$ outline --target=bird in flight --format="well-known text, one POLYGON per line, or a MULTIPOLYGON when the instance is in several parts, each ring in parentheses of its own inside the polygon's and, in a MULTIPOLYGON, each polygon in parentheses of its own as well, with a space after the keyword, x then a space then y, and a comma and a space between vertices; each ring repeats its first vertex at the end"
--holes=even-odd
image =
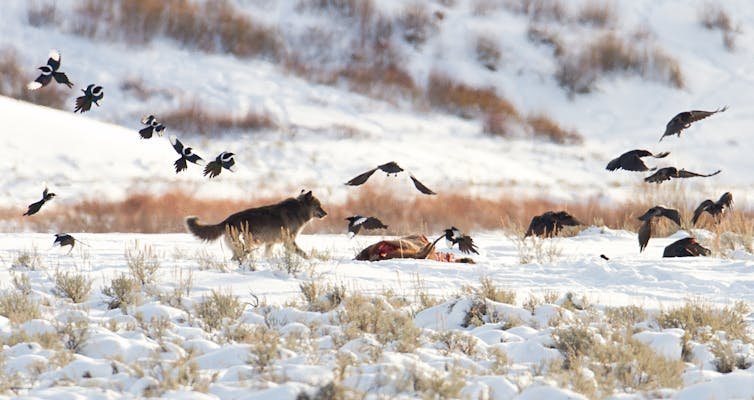
POLYGON ((223 168, 228 170, 232 172, 236 172, 234 167, 236 163, 234 158, 235 154, 230 152, 222 152, 212 161, 207 164, 204 169, 204 176, 209 176, 209 178, 213 178, 219 175, 223 168))
POLYGON ((353 236, 357 235, 362 228, 367 230, 382 229, 386 229, 389 227, 383 224, 380 220, 374 217, 366 217, 359 215, 348 217, 345 219, 349 221, 348 225, 348 229, 349 235, 353 236))
POLYGON ((670 136, 676 133, 678 137, 680 137, 681 131, 690 127, 691 123, 701 120, 717 113, 723 112, 727 110, 727 106, 726 106, 713 111, 709 111, 695 110, 682 112, 673 117, 666 125, 666 129, 660 139, 660 142, 666 136, 670 136))
MULTIPOLYGON (((68 254, 71 253, 77 241, 72 235, 65 233, 55 234, 55 239, 53 243, 53 247, 57 245, 61 247, 66 246, 70 246, 68 254)), ((83 244, 85 243, 79 242, 83 244)))
POLYGON ((141 138, 146 139, 150 139, 155 133, 159 136, 163 136, 165 130, 165 126, 156 119, 153 114, 148 116, 141 119, 141 123, 147 126, 139 131, 141 138))
POLYGON ((640 227, 638 233, 638 239, 640 247, 640 252, 642 252, 647 246, 652 233, 652 224, 654 219, 664 217, 669 219, 676 223, 680 228, 681 224, 681 219, 678 210, 666 208, 662 206, 656 206, 651 208, 641 216, 637 218, 644 222, 640 227))
POLYGON ((45 203, 51 200, 56 194, 49 191, 46 186, 42 195, 42 199, 29 205, 27 211, 22 216, 30 216, 37 213, 45 203))
POLYGON ((27 84, 27 89, 32 90, 38 89, 47 85, 54 79, 57 83, 65 85, 72 89, 73 84, 69 80, 66 74, 60 71, 59 71, 61 60, 60 53, 56 50, 51 50, 46 65, 37 68, 43 72, 33 81, 27 84))
POLYGON ((458 228, 454 227, 449 228, 444 231, 444 236, 447 242, 449 247, 457 244, 461 252, 466 253, 472 253, 479 254, 477 247, 473 242, 473 240, 470 236, 463 234, 458 228))
POLYGON ((704 200, 695 210, 692 219, 692 225, 696 225, 697 221, 701 217, 702 213, 707 212, 714 218, 716 223, 719 223, 723 213, 732 206, 733 200, 732 194, 729 192, 725 192, 716 202, 709 199, 704 200))
POLYGON ((89 84, 86 89, 82 89, 83 95, 76 98, 75 102, 75 106, 74 113, 78 112, 82 113, 90 110, 93 103, 100 107, 99 101, 103 99, 104 95, 103 88, 100 86, 93 84, 89 84))
MULTIPOLYGON (((346 185, 357 186, 364 184, 377 170, 381 170, 389 175, 397 176, 397 174, 404 171, 396 162, 390 160, 390 162, 380 165, 353 178, 346 183, 346 185)), ((409 175, 416 189, 422 193, 428 195, 433 195, 437 194, 423 184, 411 174, 409 172, 409 175)))
POLYGON ((187 161, 198 165, 204 165, 204 160, 199 156, 194 153, 192 148, 184 146, 182 142, 174 135, 170 135, 169 139, 174 149, 181 157, 174 162, 174 166, 177 174, 178 173, 186 169, 187 169, 187 161))
POLYGON ((708 174, 701 174, 689 171, 682 169, 678 170, 677 168, 673 167, 666 167, 658 170, 653 174, 645 178, 645 182, 654 183, 658 183, 658 184, 671 179, 672 178, 680 178, 703 177, 710 177, 719 174, 722 170, 718 170, 712 173, 708 174))
POLYGON ((555 236, 565 226, 572 226, 583 225, 566 211, 553 212, 555 211, 548 211, 540 215, 533 217, 527 230, 525 233, 524 238, 533 235, 547 237, 555 236))
POLYGON ((606 169, 612 171, 619 169, 622 169, 630 171, 642 171, 655 170, 656 167, 649 169, 642 160, 642 158, 650 156, 656 158, 663 158, 669 155, 669 152, 663 152, 656 154, 654 154, 646 150, 637 149, 629 151, 612 160, 607 164, 606 169))

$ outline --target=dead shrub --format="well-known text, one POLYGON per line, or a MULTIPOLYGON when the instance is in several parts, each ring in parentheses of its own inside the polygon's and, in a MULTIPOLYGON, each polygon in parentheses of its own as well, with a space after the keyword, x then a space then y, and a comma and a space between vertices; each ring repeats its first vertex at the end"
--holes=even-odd
POLYGON ((748 343, 752 341, 747 328, 746 317, 750 311, 748 305, 741 301, 737 302, 732 306, 716 307, 699 299, 693 299, 680 306, 661 311, 657 320, 662 328, 682 328, 692 339, 702 342, 710 341, 713 334, 718 331, 725 331, 728 339, 738 339, 748 343))
POLYGON ((228 293, 224 293, 213 289, 209 296, 203 296, 202 300, 194 306, 197 317, 203 321, 204 325, 208 331, 218 330, 226 323, 226 319, 231 321, 235 321, 240 317, 244 310, 244 305, 239 301, 238 297, 228 293))
POLYGON ((514 118, 507 114, 496 112, 491 113, 484 114, 482 125, 482 131, 487 134, 495 136, 506 137, 510 137, 517 131, 518 119, 514 118))
POLYGON ((501 60, 501 50, 499 45, 495 38, 485 35, 479 35, 476 40, 475 52, 477 61, 486 68, 491 71, 496 71, 501 60))
POLYGON ((247 111, 239 115, 228 113, 213 112, 206 109, 196 100, 185 105, 161 115, 161 120, 172 129, 186 133, 214 136, 231 131, 252 131, 273 128, 277 126, 271 116, 265 112, 247 111))
POLYGON ((497 95, 494 89, 490 88, 485 89, 475 88, 461 83, 455 82, 449 77, 433 71, 428 80, 427 97, 431 106, 459 115, 465 118, 469 118, 483 114, 501 114, 514 119, 520 118, 517 110, 513 104, 497 95))
POLYGON ((734 51, 736 36, 740 33, 740 29, 735 26, 730 16, 720 3, 707 1, 703 5, 699 10, 698 16, 700 24, 709 30, 720 30, 725 48, 729 51, 734 51))
POLYGON ((56 296, 67 298, 76 303, 82 303, 87 299, 91 290, 92 282, 86 275, 67 271, 67 272, 56 271, 54 276, 55 286, 52 291, 56 296))
POLYGON ((303 282, 298 285, 302 296, 307 305, 307 310, 321 313, 328 312, 339 306, 345 297, 346 293, 345 287, 341 285, 334 285, 330 283, 323 285, 315 281, 303 282))
POLYGON ((364 333, 374 334, 376 339, 384 344, 389 344, 395 347, 396 351, 403 352, 411 352, 419 345, 418 338, 422 330, 416 327, 409 313, 394 309, 389 303, 382 298, 378 297, 369 298, 358 294, 354 294, 344 299, 343 306, 338 315, 338 319, 345 327, 345 335, 351 339, 361 337, 364 333))
POLYGON ((533 114, 535 115, 528 116, 526 121, 531 129, 534 137, 542 138, 548 141, 559 144, 579 144, 583 142, 583 137, 575 131, 562 128, 558 123, 553 120, 548 116, 544 114, 533 114))
POLYGON ((130 305, 137 305, 141 300, 141 290, 140 282, 136 279, 123 274, 111 280, 110 286, 104 287, 101 291, 104 296, 107 297, 106 303, 109 309, 119 308, 125 312, 126 308, 130 305))
POLYGON ((418 47, 425 43, 430 36, 436 29, 433 17, 429 12, 425 4, 416 2, 405 6, 398 18, 397 24, 401 29, 403 33, 403 38, 408 42, 418 47))
POLYGON ((170 38, 185 47, 212 53, 228 53, 241 57, 265 57, 276 60, 283 52, 280 36, 275 30, 251 19, 248 15, 226 0, 206 2, 193 2, 189 0, 116 0, 108 2, 102 2, 95 0, 85 0, 75 10, 77 18, 74 23, 73 32, 80 35, 91 37, 103 37, 111 40, 122 39, 132 44, 142 45, 150 42, 160 36, 170 38))
POLYGON ((565 51, 565 48, 561 38, 557 33, 544 26, 531 25, 527 28, 527 39, 532 42, 552 47, 554 56, 559 57, 563 55, 565 51))
POLYGON ((612 2, 591 0, 582 6, 579 12, 577 19, 579 23, 591 25, 595 27, 606 28, 614 25, 618 19, 618 14, 614 8, 615 6, 612 2))
POLYGON ((560 22, 564 22, 570 17, 567 8, 558 0, 520 0, 518 1, 509 1, 504 3, 507 8, 514 12, 527 15, 534 21, 547 20, 560 22))
POLYGON ((276 331, 263 325, 253 327, 249 343, 251 343, 249 362, 258 373, 267 373, 276 359, 280 358, 280 334, 276 331))
POLYGON ((479 296, 496 302, 515 305, 516 303, 516 292, 513 290, 508 290, 496 287, 491 278, 487 277, 480 278, 480 286, 474 290, 479 296))
POLYGON ((560 65, 555 77, 560 85, 565 88, 571 93, 587 93, 591 91, 600 76, 613 73, 621 73, 637 75, 642 77, 667 83, 673 87, 684 88, 684 79, 678 62, 659 48, 648 43, 644 43, 640 46, 629 41, 624 40, 612 33, 606 33, 589 43, 579 53, 569 54, 559 58, 560 65))
POLYGON ((28 24, 34 27, 40 27, 53 25, 58 22, 57 4, 55 2, 41 1, 34 1, 29 3, 27 10, 27 20, 28 24))
MULTIPOLYGON (((6 96, 19 100, 29 102, 43 106, 59 109, 65 109, 66 102, 71 91, 67 87, 63 88, 54 81, 45 87, 32 91, 26 88, 27 83, 35 79, 38 75, 38 70, 33 70, 35 74, 29 74, 32 68, 23 67, 19 64, 17 51, 14 48, 6 47, 0 50, 0 76, 4 76, 0 83, 0 95, 6 96)), ((46 62, 46 58, 40 57, 40 65, 46 62)))
POLYGON ((131 247, 127 248, 125 252, 126 263, 133 278, 143 287, 152 285, 156 283, 156 274, 160 267, 160 256, 150 245, 146 245, 140 248, 138 241, 134 241, 131 247))
POLYGON ((22 323, 32 319, 40 318, 41 314, 40 308, 38 302, 34 300, 32 296, 16 291, 5 291, 0 292, 0 315, 9 319, 14 324, 22 323))

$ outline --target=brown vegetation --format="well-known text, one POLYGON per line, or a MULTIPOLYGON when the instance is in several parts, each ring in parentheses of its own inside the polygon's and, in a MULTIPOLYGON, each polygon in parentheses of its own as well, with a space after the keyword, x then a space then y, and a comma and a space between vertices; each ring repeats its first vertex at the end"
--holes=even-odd
POLYGON ((213 135, 231 130, 256 130, 272 128, 277 126, 271 116, 264 112, 247 111, 240 115, 235 115, 231 113, 224 113, 209 111, 201 106, 198 101, 194 101, 176 109, 163 114, 159 117, 169 127, 185 133, 192 133, 204 135, 213 135))
POLYGON ((535 137, 542 137, 552 142, 560 144, 578 144, 583 142, 583 137, 575 131, 564 129, 548 116, 544 114, 537 114, 527 117, 527 121, 535 137))
MULTIPOLYGON (((657 187, 642 183, 641 188, 645 194, 640 201, 606 205, 593 198, 577 203, 565 203, 537 198, 503 196, 496 199, 483 198, 454 194, 405 198, 375 184, 370 184, 354 192, 341 204, 323 204, 329 215, 325 219, 312 221, 304 232, 333 233, 345 233, 345 217, 355 214, 376 215, 391 227, 385 232, 392 234, 429 233, 455 225, 466 230, 490 230, 516 227, 517 233, 530 223, 531 217, 549 210, 564 209, 583 222, 600 226, 637 230, 640 224, 636 217, 654 205, 664 204, 680 210, 683 220, 688 221, 695 205, 690 204, 680 186, 657 187), (395 207, 385 207, 384 204, 400 204, 395 207)), ((48 210, 45 218, 20 217, 21 212, 7 209, 0 210, 0 219, 5 225, 40 231, 62 228, 71 232, 140 232, 145 233, 184 232, 184 217, 197 214, 202 220, 214 223, 222 220, 233 212, 279 201, 283 197, 261 198, 248 201, 220 199, 199 199, 187 192, 177 191, 158 195, 135 193, 123 200, 110 202, 92 199, 64 207, 54 207, 48 210)), ((753 215, 745 205, 739 205, 729 219, 744 222, 726 225, 744 237, 751 237, 751 225, 745 222, 753 215), (737 213, 747 218, 734 218, 737 213)), ((668 235, 679 228, 674 224, 663 221, 654 227, 658 235, 668 235)))
POLYGON ((194 2, 187 0, 117 0, 105 2, 94 0, 88 0, 79 4, 75 10, 78 17, 73 25, 74 33, 85 36, 125 40, 134 44, 144 44, 161 35, 174 40, 183 46, 207 52, 226 52, 242 57, 262 56, 277 59, 283 51, 280 36, 275 30, 252 20, 249 16, 237 9, 227 0, 204 2, 194 2), (107 21, 107 27, 103 26, 103 21, 107 21))
POLYGON ((617 36, 613 33, 605 33, 589 43, 579 51, 559 58, 560 66, 555 76, 560 85, 572 93, 587 93, 591 91, 599 77, 606 74, 615 73, 635 74, 645 78, 657 80, 678 88, 684 88, 684 79, 678 61, 656 46, 649 44, 638 45, 617 36))
POLYGON ((714 2, 707 2, 699 9, 699 21, 706 29, 713 30, 720 30, 723 36, 723 43, 726 49, 730 51, 735 50, 735 39, 737 34, 740 33, 740 29, 735 26, 730 16, 720 3, 714 2))
POLYGON ((434 72, 430 75, 427 87, 427 97, 430 105, 467 118, 489 113, 501 114, 507 117, 519 118, 519 114, 514 105, 496 94, 494 88, 477 88, 453 81, 451 78, 440 73, 434 72))

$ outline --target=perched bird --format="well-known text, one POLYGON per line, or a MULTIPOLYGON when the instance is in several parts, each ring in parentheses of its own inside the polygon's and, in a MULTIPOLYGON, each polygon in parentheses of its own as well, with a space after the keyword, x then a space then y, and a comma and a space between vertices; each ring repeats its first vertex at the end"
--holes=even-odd
POLYGON ((694 122, 701 120, 719 112, 723 112, 727 110, 727 106, 713 111, 707 111, 695 110, 682 112, 673 117, 666 125, 666 129, 660 140, 660 141, 666 136, 677 134, 680 138, 681 131, 689 127, 694 122))
POLYGON ((64 246, 70 246, 69 253, 72 252, 74 246, 77 240, 72 236, 66 233, 61 233, 59 234, 55 234, 55 239, 53 243, 53 247, 58 245, 62 248, 64 246))
POLYGON ((22 216, 29 216, 37 213, 46 202, 51 200, 57 194, 49 192, 48 188, 45 188, 42 195, 42 199, 36 202, 29 205, 27 211, 22 216))
POLYGON ((93 84, 89 84, 86 89, 82 89, 84 95, 76 98, 75 104, 75 108, 74 112, 80 112, 82 113, 90 110, 93 103, 100 107, 100 105, 98 102, 102 100, 104 96, 103 88, 93 84))
POLYGON ((720 219, 726 208, 730 208, 733 202, 733 198, 731 192, 726 192, 715 202, 709 199, 704 200, 695 210, 692 219, 692 224, 695 226, 702 213, 706 211, 714 218, 716 223, 720 223, 720 219))
POLYGON ((680 227, 681 225, 681 220, 679 212, 675 209, 671 209, 660 206, 656 206, 651 208, 641 216, 637 218, 644 223, 640 226, 638 233, 638 239, 640 247, 640 253, 645 249, 652 234, 652 223, 655 218, 665 217, 673 221, 680 227))
POLYGON ((658 183, 658 184, 671 179, 672 178, 679 178, 702 177, 710 177, 719 174, 722 170, 718 170, 712 173, 708 174, 701 174, 688 171, 684 169, 679 170, 674 167, 666 167, 658 170, 653 174, 645 178, 645 182, 654 183, 658 183))
POLYGON ((655 170, 656 168, 649 169, 640 158, 650 156, 656 158, 663 158, 670 154, 669 152, 664 152, 656 154, 656 155, 646 150, 638 150, 631 150, 612 160, 607 164, 606 169, 612 171, 618 169, 622 169, 630 171, 640 171, 655 170))
POLYGON ((700 244, 692 237, 688 237, 674 242, 664 248, 663 257, 686 257, 707 256, 711 254, 711 251, 700 244))
POLYGON ((192 147, 185 147, 182 142, 179 141, 175 135, 171 135, 169 139, 173 147, 177 153, 182 156, 174 162, 174 165, 177 173, 187 169, 187 161, 199 165, 204 165, 204 160, 200 157, 193 153, 192 147))
POLYGON ((148 139, 152 137, 155 132, 159 136, 163 135, 165 130, 165 126, 158 121, 153 115, 149 115, 149 116, 142 118, 141 123, 147 126, 139 131, 140 136, 144 139, 148 139))
POLYGON ((32 90, 36 90, 49 84, 53 78, 57 83, 65 85, 72 89, 73 84, 69 80, 66 74, 59 71, 61 59, 60 53, 56 50, 51 50, 48 59, 47 64, 38 68, 42 73, 33 81, 27 84, 27 89, 32 90))
POLYGON ((367 230, 380 229, 386 229, 389 227, 383 224, 380 220, 374 217, 364 217, 360 215, 353 216, 345 218, 349 221, 348 226, 348 231, 351 236, 357 235, 362 228, 367 230))
MULTIPOLYGON (((384 164, 380 165, 355 177, 347 182, 346 185, 356 186, 364 184, 377 170, 381 170, 387 173, 387 175, 391 175, 397 176, 398 173, 405 170, 393 161, 384 164)), ((409 174, 410 178, 417 190, 426 195, 434 195, 437 194, 423 184, 411 174, 409 174)))
POLYGON ((472 253, 479 254, 476 246, 473 242, 473 239, 469 236, 462 233, 459 229, 455 227, 450 228, 445 230, 444 235, 449 247, 451 247, 456 244, 458 244, 459 250, 464 253, 472 253))
POLYGON ((221 172, 223 168, 227 169, 232 172, 236 172, 234 168, 235 164, 234 153, 228 152, 222 152, 212 161, 207 164, 204 169, 204 176, 209 175, 209 179, 218 176, 221 172))
POLYGON ((540 215, 533 217, 527 230, 524 237, 527 237, 532 235, 548 237, 554 236, 565 226, 572 226, 583 225, 566 211, 553 212, 555 211, 548 211, 540 215))

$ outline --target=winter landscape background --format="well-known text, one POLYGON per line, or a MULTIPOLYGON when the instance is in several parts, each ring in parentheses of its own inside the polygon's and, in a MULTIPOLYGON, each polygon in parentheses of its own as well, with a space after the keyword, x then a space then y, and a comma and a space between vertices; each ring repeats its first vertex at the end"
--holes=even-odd
POLYGON ((664 1, 450 0, 426 1, 313 0, 309 1, 92 0, 14 1, 3 2, 0 32, 0 113, 2 117, 0 202, 0 335, 3 344, 0 389, 9 398, 135 398, 149 396, 204 399, 453 398, 483 399, 628 398, 728 399, 754 397, 752 213, 749 198, 754 188, 748 133, 754 101, 753 8, 749 2, 664 1), (330 216, 313 224, 297 242, 315 256, 307 261, 281 251, 269 260, 259 253, 239 266, 221 241, 205 244, 183 232, 182 218, 193 213, 212 223, 234 211, 296 195, 303 189, 313 190, 330 216), (452 224, 468 231, 481 249, 473 265, 440 263, 427 260, 353 261, 354 253, 382 238, 417 232, 433 238, 452 224), (207 160, 226 149, 236 153, 237 171, 208 180, 195 165, 177 175, 171 166, 177 156, 166 137, 139 138, 140 118, 151 113, 207 160), (643 183, 644 174, 604 170, 608 160, 637 147, 671 155, 648 163, 720 175, 655 185, 643 183), (552 239, 522 238, 522 225, 546 209, 567 209, 586 225, 552 239), (680 210, 685 221, 681 229, 663 222, 642 254, 636 242, 637 216, 660 202, 680 210), (73 89, 52 85, 31 93, 26 88, 52 48, 59 50, 73 89), (360 188, 342 184, 353 176, 393 159, 439 194, 423 197, 404 175, 394 178, 378 173, 360 188), (735 207, 720 226, 705 217, 699 227, 690 226, 690 212, 705 198, 717 199, 726 190, 734 194, 735 207), (730 108, 658 143, 667 121, 679 111, 725 107, 730 108), (691 234, 713 251, 711 258, 661 259, 663 246, 691 234), (346 237, 343 217, 357 213, 379 216, 392 228, 381 235, 346 237), (85 114, 73 114, 73 100, 89 82, 104 86, 104 102, 85 114), (37 214, 20 217, 46 185, 58 195, 37 214), (80 242, 71 253, 50 245, 56 232, 71 232, 80 242))

